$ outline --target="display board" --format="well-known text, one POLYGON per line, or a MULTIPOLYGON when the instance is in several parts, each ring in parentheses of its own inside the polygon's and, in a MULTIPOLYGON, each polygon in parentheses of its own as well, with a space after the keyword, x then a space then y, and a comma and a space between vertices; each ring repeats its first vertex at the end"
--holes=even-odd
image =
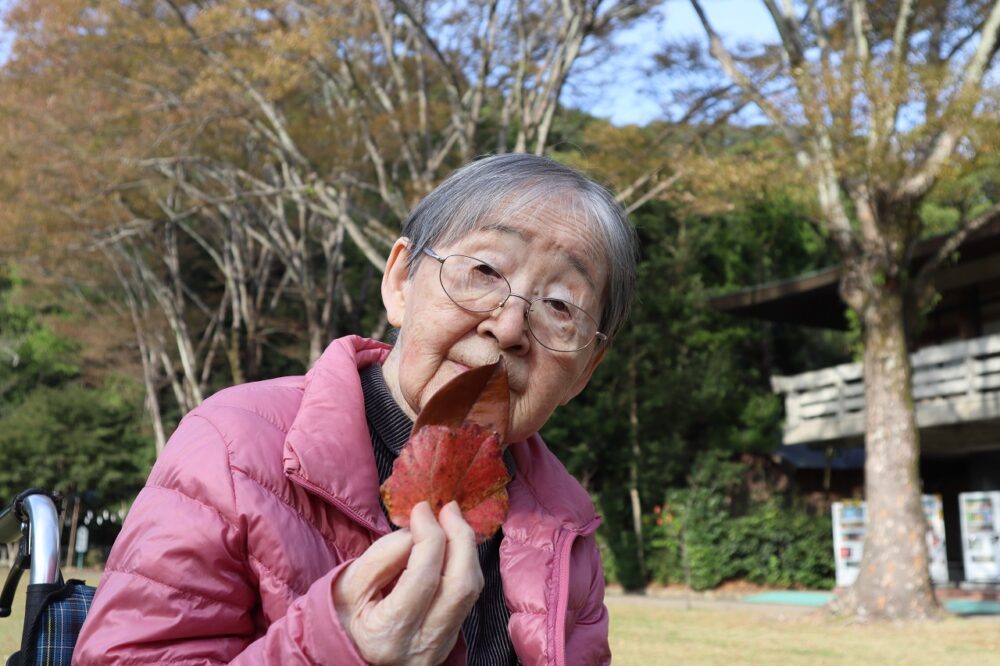
MULTIPOLYGON (((833 503, 832 508, 833 538, 836 584, 845 587, 853 584, 859 572, 862 558, 866 526, 866 503, 860 500, 846 500, 833 503)), ((942 500, 939 495, 922 495, 922 504, 927 526, 926 535, 929 559, 928 563, 929 573, 932 581, 939 584, 949 582, 942 500)))

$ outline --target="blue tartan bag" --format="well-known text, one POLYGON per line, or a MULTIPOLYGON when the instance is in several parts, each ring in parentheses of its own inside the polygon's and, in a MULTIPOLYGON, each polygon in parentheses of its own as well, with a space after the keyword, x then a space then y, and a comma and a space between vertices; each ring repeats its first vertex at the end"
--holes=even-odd
POLYGON ((7 662, 8 666, 70 666, 72 656, 79 633, 91 605, 95 589, 79 580, 70 580, 64 583, 47 583, 28 585, 21 650, 13 654, 7 662))

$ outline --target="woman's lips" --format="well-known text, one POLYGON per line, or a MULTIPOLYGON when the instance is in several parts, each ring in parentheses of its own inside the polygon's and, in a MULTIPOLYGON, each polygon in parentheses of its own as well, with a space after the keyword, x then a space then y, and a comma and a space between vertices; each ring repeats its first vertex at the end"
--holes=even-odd
MULTIPOLYGON (((520 393, 522 384, 519 379, 517 379, 511 371, 509 363, 507 366, 509 390, 513 393, 520 393)), ((461 362, 449 359, 450 362, 458 368, 460 372, 464 372, 476 367, 480 367, 485 365, 489 365, 496 362, 496 359, 483 363, 478 363, 467 365, 461 362)))

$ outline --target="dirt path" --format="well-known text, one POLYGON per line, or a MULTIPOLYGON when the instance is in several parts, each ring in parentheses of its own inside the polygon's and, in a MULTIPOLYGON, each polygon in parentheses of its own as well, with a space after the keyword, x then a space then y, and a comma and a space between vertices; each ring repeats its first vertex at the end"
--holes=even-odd
POLYGON ((606 596, 606 603, 610 606, 619 604, 640 606, 645 605, 681 609, 725 609, 784 616, 795 615, 806 615, 820 610, 813 606, 799 605, 748 603, 735 598, 713 598, 697 594, 693 594, 688 597, 681 595, 651 595, 629 594, 613 591, 609 591, 606 596))
MULTIPOLYGON (((676 610, 694 609, 703 610, 728 610, 756 615, 758 617, 771 617, 779 620, 787 618, 813 618, 821 621, 825 616, 821 607, 809 605, 757 603, 746 602, 735 596, 726 596, 716 597, 695 593, 686 597, 683 593, 657 594, 628 594, 612 589, 606 593, 606 604, 612 612, 617 607, 655 607, 676 610)), ((964 621, 996 625, 1000 625, 1000 614, 992 613, 960 615, 964 621)))

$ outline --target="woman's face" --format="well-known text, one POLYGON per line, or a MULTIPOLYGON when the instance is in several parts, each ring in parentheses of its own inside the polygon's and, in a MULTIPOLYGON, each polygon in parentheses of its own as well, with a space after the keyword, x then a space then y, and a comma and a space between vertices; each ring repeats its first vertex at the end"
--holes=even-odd
MULTIPOLYGON (((399 340, 382 368, 391 392, 407 413, 414 418, 432 394, 453 377, 470 368, 492 363, 503 356, 508 373, 511 403, 510 441, 520 441, 540 429, 558 405, 565 404, 583 389, 605 350, 595 343, 577 352, 554 352, 540 345, 528 331, 523 313, 529 304, 513 297, 502 308, 486 313, 471 313, 459 307, 446 295, 439 281, 440 263, 425 256, 412 276, 408 277, 408 240, 400 238, 392 248, 381 288, 389 323, 400 328, 399 340)), ((604 254, 587 223, 558 205, 524 210, 510 218, 492 222, 452 244, 431 248, 441 257, 459 253, 483 260, 507 277, 513 293, 527 298, 550 297, 576 304, 599 320, 607 276, 604 254)))

